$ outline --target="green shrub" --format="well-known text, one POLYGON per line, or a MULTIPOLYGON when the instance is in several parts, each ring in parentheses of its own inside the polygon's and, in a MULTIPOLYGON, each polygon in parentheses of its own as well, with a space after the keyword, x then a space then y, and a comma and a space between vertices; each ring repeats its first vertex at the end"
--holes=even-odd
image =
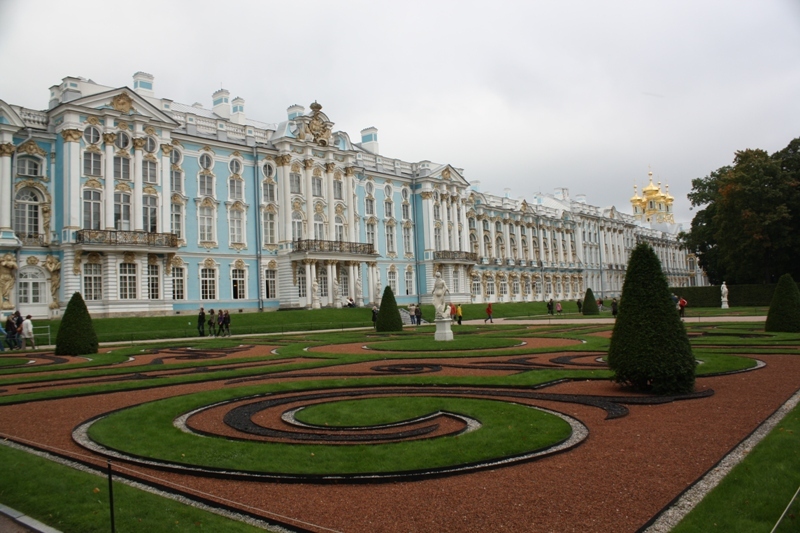
POLYGON ((377 318, 376 327, 376 331, 381 332, 403 331, 403 322, 397 306, 396 300, 391 287, 387 285, 382 296, 381 303, 377 318))
POLYGON ((770 305, 765 326, 765 331, 772 332, 787 332, 796 333, 800 332, 800 291, 789 273, 782 276, 779 280, 770 305))
POLYGON ((628 385, 638 390, 664 394, 686 393, 692 391, 694 387, 696 362, 683 324, 676 310, 659 260, 650 246, 643 243, 633 249, 623 286, 618 315, 612 334, 608 357, 609 366, 615 373, 614 381, 628 385))
POLYGON ((582 312, 583 315, 599 315, 599 310, 596 299, 593 294, 591 288, 587 288, 583 303, 582 312))
POLYGON ((98 339, 92 323, 91 317, 80 292, 75 292, 69 302, 61 321, 56 340, 55 355, 69 355, 73 356, 98 353, 98 339))

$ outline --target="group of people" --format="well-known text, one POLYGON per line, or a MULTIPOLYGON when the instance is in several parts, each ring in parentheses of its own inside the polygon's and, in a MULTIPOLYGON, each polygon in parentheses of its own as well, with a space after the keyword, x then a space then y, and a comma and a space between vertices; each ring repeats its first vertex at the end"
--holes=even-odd
POLYGON ((408 312, 411 320, 411 325, 421 325, 422 317, 422 311, 420 305, 410 304, 408 308, 408 312))
MULTIPOLYGON (((675 305, 680 317, 685 317, 685 309, 688 305, 688 301, 683 298, 673 293, 672 293, 671 297, 675 305)), ((727 296, 727 286, 725 289, 725 296, 727 296)))
POLYGON ((562 305, 560 301, 554 303, 554 299, 550 299, 547 303, 547 313, 550 315, 554 315, 554 312, 561 316, 563 309, 562 305))
POLYGON ((215 314, 214 309, 210 309, 207 320, 205 309, 201 307, 198 315, 197 326, 198 332, 200 336, 206 336, 205 330, 206 322, 208 325, 208 336, 213 337, 217 337, 230 336, 230 315, 228 311, 222 310, 215 314))
POLYGON ((21 350, 26 349, 29 343, 32 349, 36 349, 33 327, 30 314, 23 319, 20 312, 17 311, 7 317, 4 324, 0 320, 0 335, 4 337, 4 342, 0 342, 0 351, 4 351, 6 344, 10 350, 21 350))

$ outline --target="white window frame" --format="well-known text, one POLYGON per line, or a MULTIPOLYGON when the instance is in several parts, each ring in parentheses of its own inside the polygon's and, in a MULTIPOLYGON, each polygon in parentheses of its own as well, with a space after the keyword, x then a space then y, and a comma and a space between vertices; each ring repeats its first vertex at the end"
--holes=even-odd
POLYGON ((120 300, 128 300, 137 299, 137 271, 135 263, 119 263, 119 287, 118 296, 120 300))

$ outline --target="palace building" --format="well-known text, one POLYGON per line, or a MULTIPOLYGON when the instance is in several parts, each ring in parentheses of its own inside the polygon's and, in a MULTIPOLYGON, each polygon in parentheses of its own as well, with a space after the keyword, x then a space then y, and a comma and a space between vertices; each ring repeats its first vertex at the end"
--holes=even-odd
POLYGON ((399 304, 428 303, 435 272, 441 272, 454 302, 509 302, 580 298, 588 287, 601 297, 620 294, 630 248, 643 240, 655 247, 671 286, 707 284, 694 258, 680 247, 672 212, 673 197, 651 182, 632 198, 633 215, 590 205, 581 194, 572 199, 567 188, 517 199, 480 192, 480 183, 467 181, 462 168, 426 161, 406 162, 380 153, 376 127, 362 129, 358 142, 338 130, 320 104, 290 106, 283 120, 270 124, 247 117, 245 100, 222 89, 213 93, 211 109, 155 97, 154 76, 138 71, 131 88, 103 86, 84 78, 68 77, 51 88, 48 110, 34 110, 0 102, 0 312, 16 309, 36 317, 59 317, 74 291, 81 292, 93 316, 160 315, 195 312, 200 305, 242 312, 300 308, 339 307, 351 297, 359 306, 378 302, 385 286, 391 286, 399 304))

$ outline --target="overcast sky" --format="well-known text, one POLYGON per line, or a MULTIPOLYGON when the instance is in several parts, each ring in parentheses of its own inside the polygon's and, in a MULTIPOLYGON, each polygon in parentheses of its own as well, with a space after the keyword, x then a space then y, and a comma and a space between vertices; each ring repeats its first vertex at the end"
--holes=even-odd
POLYGON ((154 74, 156 96, 211 108, 211 94, 221 87, 246 100, 246 116, 269 123, 284 120, 288 106, 318 101, 333 123, 358 143, 363 127, 377 126, 381 155, 410 161, 429 160, 463 168, 467 180, 481 180, 481 190, 501 195, 509 187, 513 198, 566 186, 572 195, 585 193, 589 203, 629 212, 634 183, 645 186, 649 167, 657 180, 670 185, 678 221, 688 223, 693 215, 686 199, 692 180, 731 162, 737 149, 761 148, 773 153, 800 135, 800 0, 524 1, 275 1, 88 1, 0 0, 0 100, 36 109, 46 109, 50 87, 66 76, 81 76, 109 86, 132 86, 132 75, 139 70, 154 74))

